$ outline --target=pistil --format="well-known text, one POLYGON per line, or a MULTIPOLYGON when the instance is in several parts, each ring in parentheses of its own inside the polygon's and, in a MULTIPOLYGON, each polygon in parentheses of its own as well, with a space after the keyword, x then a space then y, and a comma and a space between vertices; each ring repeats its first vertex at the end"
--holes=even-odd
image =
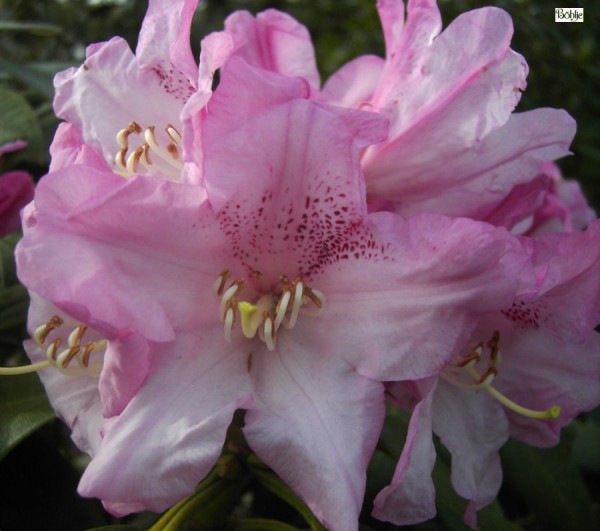
MULTIPOLYGON (((221 298, 219 309, 219 316, 224 325, 224 335, 230 342, 232 329, 236 321, 236 311, 239 315, 242 333, 246 338, 251 339, 258 336, 271 352, 275 349, 277 333, 282 324, 289 329, 294 328, 300 314, 310 315, 314 316, 320 314, 324 308, 325 298, 321 292, 308 286, 302 277, 297 277, 292 283, 284 274, 280 278, 280 287, 273 292, 259 293, 253 292, 252 301, 248 300, 239 300, 243 291, 248 287, 245 279, 239 279, 231 282, 227 288, 227 283, 231 276, 230 270, 224 270, 216 279, 213 288, 217 296, 221 298), (311 312, 303 307, 310 303, 317 309, 311 312)), ((253 278, 263 279, 262 275, 256 271, 252 271, 253 278)))
POLYGON ((441 373, 441 377, 448 382, 458 387, 473 389, 484 389, 504 406, 513 411, 523 416, 534 419, 555 419, 560 416, 561 408, 555 405, 546 410, 535 410, 524 407, 511 400, 491 385, 499 371, 500 358, 499 339, 499 333, 496 331, 486 345, 480 343, 465 356, 457 360, 453 366, 449 366, 441 373), (482 375, 474 368, 478 364, 485 348, 489 349, 490 354, 488 367, 482 375), (468 375, 470 379, 466 382, 459 377, 460 373, 468 375))

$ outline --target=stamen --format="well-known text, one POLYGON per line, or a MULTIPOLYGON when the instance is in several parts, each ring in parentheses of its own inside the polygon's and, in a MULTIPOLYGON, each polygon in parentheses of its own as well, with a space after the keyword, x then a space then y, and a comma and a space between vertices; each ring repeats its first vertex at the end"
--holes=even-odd
POLYGON ((235 314, 234 310, 233 305, 230 305, 227 310, 225 316, 224 325, 224 329, 225 337, 228 342, 231 342, 231 330, 234 324, 235 314))
POLYGON ((286 326, 286 327, 291 329, 295 326, 300 309, 303 303, 303 284, 301 279, 297 278, 294 282, 292 286, 292 290, 294 293, 294 299, 293 304, 290 315, 289 321, 286 326))
POLYGON ((504 406, 519 414, 532 419, 557 419, 560 415, 562 409, 558 406, 553 406, 545 411, 534 410, 524 407, 511 400, 491 385, 497 374, 500 361, 499 332, 495 331, 490 339, 486 344, 480 343, 466 356, 458 359, 454 366, 450 366, 440 373, 441 378, 458 387, 476 389, 483 388, 504 406), (490 349, 488 368, 481 375, 475 368, 476 364, 480 361, 484 348, 490 349), (470 383, 465 382, 456 375, 460 372, 468 374, 473 381, 470 383))
POLYGON ((275 312, 275 330, 278 330, 286 314, 287 310, 291 297, 291 293, 288 288, 283 287, 283 291, 284 290, 277 304, 275 312))
POLYGON ((62 342, 62 338, 56 338, 46 347, 46 341, 50 333, 64 323, 61 317, 54 315, 47 323, 36 328, 33 335, 34 340, 37 345, 46 351, 46 361, 20 367, 0 367, 0 375, 15 375, 31 373, 53 366, 67 375, 92 374, 98 367, 97 363, 94 367, 90 367, 90 356, 93 351, 106 350, 108 343, 105 339, 95 342, 90 342, 82 349, 81 342, 87 330, 87 326, 83 324, 76 326, 67 337, 67 348, 59 352, 62 342), (76 358, 78 367, 73 367, 71 362, 76 358))
POLYGON ((38 327, 34 332, 34 341, 39 347, 43 347, 46 339, 50 332, 59 327, 63 324, 63 320, 58 316, 54 315, 56 316, 51 317, 47 323, 38 327))
POLYGON ((231 273, 229 270, 225 269, 219 276, 213 285, 213 289, 218 296, 222 295, 225 285, 226 281, 231 277, 231 273))
POLYGON ((263 332, 264 336, 264 340, 269 351, 275 351, 274 323, 272 314, 268 312, 263 312, 264 325, 263 332))

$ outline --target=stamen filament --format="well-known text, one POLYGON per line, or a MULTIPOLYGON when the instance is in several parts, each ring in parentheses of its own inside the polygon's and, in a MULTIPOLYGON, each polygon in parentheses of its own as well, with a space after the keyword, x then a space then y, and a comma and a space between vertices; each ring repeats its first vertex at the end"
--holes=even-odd
MULTIPOLYGON (((560 415, 562 409, 558 406, 553 406, 547 410, 544 411, 534 410, 521 406, 508 398, 492 386, 488 384, 485 388, 493 397, 506 407, 519 414, 532 419, 557 419, 560 415)), ((473 369, 467 369, 467 372, 474 378, 478 380, 480 379, 480 375, 473 369)))
POLYGON ((51 362, 47 360, 34 364, 16 367, 0 367, 0 375, 6 376, 26 374, 35 372, 52 366, 51 362))

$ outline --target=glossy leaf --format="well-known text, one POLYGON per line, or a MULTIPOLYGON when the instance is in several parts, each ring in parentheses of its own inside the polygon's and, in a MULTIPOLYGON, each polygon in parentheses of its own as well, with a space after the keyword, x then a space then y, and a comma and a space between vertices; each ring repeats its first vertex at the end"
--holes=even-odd
POLYGON ((37 376, 32 374, 28 375, 0 377, 0 460, 4 457, 11 449, 45 423, 54 418, 54 414, 48 402, 43 388, 37 376))
POLYGON ((309 525, 312 531, 325 531, 325 528, 314 515, 310 509, 297 497, 289 487, 261 462, 256 456, 253 455, 248 458, 248 465, 252 474, 262 486, 293 507, 298 511, 309 525))
POLYGON ((48 72, 47 69, 34 65, 16 63, 2 59, 0 62, 0 69, 6 72, 30 88, 35 90, 47 98, 52 99, 54 95, 53 78, 54 73, 48 72))
POLYGON ((248 518, 246 519, 241 519, 229 528, 232 531, 297 531, 297 528, 285 523, 270 519, 256 518, 248 518))
POLYGON ((32 22, 1 21, 0 21, 0 31, 4 31, 23 32, 38 36, 56 36, 62 34, 63 32, 61 27, 51 24, 32 22))
POLYGON ((35 113, 29 103, 20 95, 16 92, 4 89, 0 89, 0 145, 17 140, 25 140, 28 144, 27 148, 19 154, 39 154, 42 141, 42 132, 35 113))
POLYGON ((512 440, 503 448, 502 455, 506 482, 526 503, 536 518, 537 526, 546 530, 558 530, 562 531, 588 529, 597 529, 598 524, 589 495, 579 472, 571 458, 568 445, 563 432, 563 439, 557 447, 546 449, 534 449, 522 443, 512 440))

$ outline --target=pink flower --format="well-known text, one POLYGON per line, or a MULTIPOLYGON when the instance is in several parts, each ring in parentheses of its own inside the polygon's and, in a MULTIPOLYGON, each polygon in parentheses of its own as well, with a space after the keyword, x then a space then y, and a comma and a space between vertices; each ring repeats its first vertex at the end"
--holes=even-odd
MULTIPOLYGON (((0 237, 12 232, 20 231, 21 225, 20 212, 23 207, 33 199, 34 185, 32 178, 28 173, 21 171, 12 171, 0 175, 0 237)), ((0 155, 24 148, 26 143, 22 141, 16 141, 0 146, 0 155)))
MULTIPOLYGON (((189 494, 217 460, 234 410, 247 408, 244 431, 250 447, 307 502, 330 529, 355 529, 363 497, 366 467, 379 435, 385 409, 382 380, 411 380, 432 376, 449 363, 472 334, 476 316, 503 303, 509 307, 517 288, 516 278, 529 269, 527 252, 505 229, 467 220, 423 215, 407 221, 388 213, 367 214, 363 176, 359 165, 361 149, 386 137, 388 121, 379 115, 312 102, 308 86, 302 79, 256 69, 237 57, 229 60, 217 90, 197 117, 186 107, 188 142, 203 149, 194 175, 201 175, 203 186, 167 179, 157 167, 130 172, 108 164, 100 155, 122 125, 100 116, 101 140, 94 140, 94 112, 79 121, 84 144, 74 126, 63 126, 52 149, 59 162, 37 189, 34 207, 27 212, 25 235, 17 250, 18 274, 29 289, 59 309, 74 324, 82 322, 108 341, 96 392, 88 379, 81 379, 81 404, 102 402, 77 413, 60 401, 63 376, 45 380, 56 406, 71 425, 94 440, 86 445, 94 457, 79 484, 82 495, 99 497, 115 515, 145 509, 160 511, 189 494), (122 345, 131 337, 140 342, 140 354, 133 354, 122 345)), ((78 357, 76 342, 55 358, 78 357)), ((82 89, 70 97, 85 98, 85 75, 80 70, 82 89)), ((68 104, 81 115, 86 107, 76 101, 68 104)), ((46 330, 43 317, 31 325, 46 330)), ((68 393, 78 394, 75 382, 68 393)), ((151 123, 141 114, 136 121, 151 123)))
POLYGON ((524 242, 531 246, 538 281, 535 294, 518 297, 510 309, 490 313, 481 320, 470 347, 435 378, 412 383, 392 383, 388 390, 397 405, 413 411, 407 441, 391 484, 382 491, 376 499, 374 516, 400 524, 414 523, 435 516, 434 487, 423 479, 431 474, 435 457, 431 436, 434 431, 452 454, 452 482, 456 492, 469 501, 464 520, 475 528, 477 511, 494 500, 500 487, 502 476, 498 451, 510 435, 534 446, 550 446, 558 443, 560 430, 582 411, 587 411, 600 404, 600 337, 593 329, 600 320, 600 222, 594 221, 585 232, 551 234, 524 242), (420 489, 414 490, 414 483, 420 483, 420 489))
POLYGON ((542 163, 565 156, 575 132, 575 122, 564 110, 542 109, 521 113, 512 113, 526 85, 527 66, 524 58, 509 48, 513 30, 510 16, 499 8, 487 7, 463 13, 442 32, 440 13, 434 0, 409 1, 406 18, 401 0, 379 0, 377 4, 384 32, 387 51, 385 59, 370 55, 358 57, 333 74, 320 93, 312 46, 306 29, 288 16, 273 10, 262 13, 254 19, 246 12, 235 13, 227 19, 221 40, 231 39, 228 51, 263 69, 304 77, 310 85, 315 99, 344 107, 376 111, 390 119, 390 133, 386 140, 368 148, 362 158, 370 204, 406 215, 428 212, 485 220, 516 185, 527 183, 536 176, 542 163), (295 54, 288 55, 293 42, 295 54))

